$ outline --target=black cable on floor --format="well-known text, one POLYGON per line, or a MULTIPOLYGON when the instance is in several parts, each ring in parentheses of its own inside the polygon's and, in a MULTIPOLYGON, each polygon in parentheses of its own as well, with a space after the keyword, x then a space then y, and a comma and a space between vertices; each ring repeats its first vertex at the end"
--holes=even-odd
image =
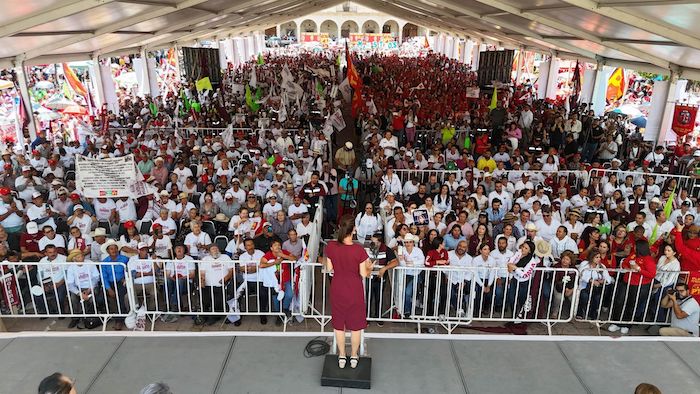
POLYGON ((322 337, 317 337, 308 342, 304 350, 304 355, 306 358, 322 356, 328 353, 330 350, 331 345, 323 339, 318 339, 322 337))

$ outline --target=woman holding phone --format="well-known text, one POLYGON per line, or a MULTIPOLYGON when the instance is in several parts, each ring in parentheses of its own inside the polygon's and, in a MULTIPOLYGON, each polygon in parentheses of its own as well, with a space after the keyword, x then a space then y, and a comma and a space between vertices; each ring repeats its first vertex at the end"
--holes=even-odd
POLYGON ((351 330, 351 353, 350 364, 351 368, 356 368, 359 361, 358 353, 361 339, 361 331, 367 327, 366 314, 366 305, 362 279, 370 276, 374 265, 370 260, 364 248, 359 244, 353 243, 353 236, 356 231, 355 223, 352 217, 346 216, 341 219, 336 240, 329 242, 324 251, 326 269, 333 272, 333 278, 330 291, 331 299, 332 317, 331 322, 333 326, 338 348, 338 364, 339 368, 345 368, 347 361, 345 345, 345 330, 351 330))

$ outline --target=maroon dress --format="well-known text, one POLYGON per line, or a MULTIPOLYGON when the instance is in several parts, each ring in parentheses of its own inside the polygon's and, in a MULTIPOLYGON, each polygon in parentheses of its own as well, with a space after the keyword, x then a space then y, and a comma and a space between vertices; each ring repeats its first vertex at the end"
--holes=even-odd
POLYGON ((364 248, 360 244, 346 245, 332 240, 325 248, 325 256, 331 260, 334 272, 330 290, 330 297, 332 318, 331 322, 334 329, 355 331, 367 328, 365 298, 362 278, 360 274, 360 264, 366 260, 368 256, 364 248))

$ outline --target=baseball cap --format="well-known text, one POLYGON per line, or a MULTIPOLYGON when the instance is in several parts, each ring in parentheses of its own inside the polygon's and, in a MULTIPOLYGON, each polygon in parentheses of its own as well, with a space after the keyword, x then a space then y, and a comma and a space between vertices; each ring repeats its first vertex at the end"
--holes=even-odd
POLYGON ((84 210, 84 207, 80 204, 78 204, 74 206, 73 209, 74 212, 78 210, 84 210))
POLYGON ((135 225, 134 221, 128 220, 130 221, 126 221, 123 226, 124 226, 125 229, 134 228, 135 226, 135 225))
POLYGON ((0 195, 4 195, 4 196, 12 194, 11 193, 11 189, 7 187, 1 187, 0 190, 0 195))
POLYGON ((31 221, 26 224, 26 230, 28 234, 33 235, 38 233, 38 226, 36 222, 31 221))
POLYGON ((138 249, 148 248, 150 246, 145 242, 139 242, 137 246, 138 249))
POLYGON ((32 199, 38 198, 42 196, 43 195, 39 192, 34 192, 32 195, 32 199))
POLYGON ((69 197, 72 199, 78 199, 80 198, 79 194, 75 193, 71 193, 69 197))
POLYGON ((22 166, 22 171, 31 171, 32 168, 29 166, 22 166))

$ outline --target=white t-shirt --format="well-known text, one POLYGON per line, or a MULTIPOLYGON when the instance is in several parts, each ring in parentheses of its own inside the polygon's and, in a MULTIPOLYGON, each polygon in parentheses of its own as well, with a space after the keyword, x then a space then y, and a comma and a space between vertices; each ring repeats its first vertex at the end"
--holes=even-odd
MULTIPOLYGON (((45 279, 49 278, 55 283, 65 280, 65 269, 68 267, 64 264, 39 264, 38 267, 38 279, 41 283, 45 279)), ((38 262, 43 263, 66 263, 66 256, 58 254, 53 261, 49 261, 48 257, 44 257, 38 262)))
POLYGON ((244 265, 258 266, 264 254, 262 251, 255 249, 252 255, 247 252, 240 253, 239 260, 241 264, 240 270, 243 274, 244 279, 249 282, 258 282, 259 280, 258 274, 257 272, 246 274, 244 269, 244 265))
MULTIPOLYGON (((453 250, 448 252, 448 258, 449 266, 452 267, 467 268, 472 266, 472 257, 466 252, 462 257, 458 256, 455 250, 453 250)), ((472 279, 473 275, 473 271, 461 270, 457 270, 448 273, 449 279, 452 284, 458 284, 463 283, 472 279)))
MULTIPOLYGON (((409 253, 406 248, 400 248, 400 253, 397 254, 397 257, 400 257, 400 265, 404 267, 415 267, 419 268, 425 266, 425 257, 421 249, 414 246, 413 250, 409 253)), ((420 270, 416 269, 410 270, 406 270, 406 275, 412 276, 420 274, 420 270)))
POLYGON ((116 205, 114 201, 110 199, 108 199, 103 203, 96 199, 92 202, 95 210, 97 221, 106 221, 110 219, 111 214, 112 210, 116 210, 116 205))
POLYGON ((69 266, 66 272, 66 280, 69 290, 77 294, 81 289, 92 289, 96 287, 100 279, 100 273, 96 265, 92 263, 84 262, 80 265, 74 264, 69 266))
POLYGON ((62 235, 56 235, 55 234, 54 239, 49 239, 49 238, 45 236, 41 238, 38 242, 39 250, 43 252, 46 247, 46 246, 51 244, 57 247, 58 248, 66 248, 66 245, 65 240, 62 235))
POLYGON ((144 274, 149 273, 153 273, 153 262, 149 260, 142 259, 137 255, 130 257, 127 267, 130 272, 135 272, 133 283, 136 284, 150 284, 154 283, 155 279, 154 275, 139 277, 135 274, 143 273, 144 274))
POLYGON ((121 223, 128 221, 137 221, 137 213, 135 205, 133 199, 127 199, 125 202, 120 199, 114 203, 121 223))
POLYGON ((195 265, 194 261, 191 257, 186 255, 181 259, 177 259, 169 261, 166 263, 165 267, 168 277, 173 274, 178 278, 185 278, 189 277, 190 273, 195 270, 195 265))
POLYGON ((276 219, 276 213, 283 210, 283 206, 279 203, 275 203, 274 205, 270 203, 266 203, 263 208, 262 211, 265 218, 269 221, 276 219))
POLYGON ((170 252, 172 249, 172 243, 169 237, 162 236, 160 239, 152 238, 150 242, 150 246, 154 247, 155 253, 154 253, 157 257, 165 259, 169 259, 171 256, 170 252))
MULTIPOLYGON (((296 214, 300 214, 307 213, 308 209, 306 205, 302 204, 298 206, 297 206, 293 204, 289 206, 288 211, 288 216, 292 217, 291 216, 296 214)), ((301 224, 301 218, 297 219, 292 219, 293 226, 297 226, 300 222, 301 224)))
POLYGON ((205 255, 208 253, 200 251, 197 247, 199 245, 211 245, 212 241, 208 233, 200 231, 199 235, 195 235, 194 233, 190 233, 185 237, 184 244, 188 249, 190 256, 195 257, 200 257, 205 255))
POLYGON ((223 286, 223 279, 233 267, 233 263, 228 255, 222 254, 216 259, 208 259, 205 261, 199 263, 200 269, 200 273, 203 273, 205 277, 205 286, 212 286, 219 287, 223 286))
POLYGON ((699 327, 698 325, 700 317, 700 306, 696 300, 692 297, 688 297, 690 298, 680 304, 681 309, 689 315, 685 318, 679 320, 676 316, 675 313, 671 312, 671 326, 674 327, 680 328, 692 333, 693 336, 698 337, 699 333, 699 327))

